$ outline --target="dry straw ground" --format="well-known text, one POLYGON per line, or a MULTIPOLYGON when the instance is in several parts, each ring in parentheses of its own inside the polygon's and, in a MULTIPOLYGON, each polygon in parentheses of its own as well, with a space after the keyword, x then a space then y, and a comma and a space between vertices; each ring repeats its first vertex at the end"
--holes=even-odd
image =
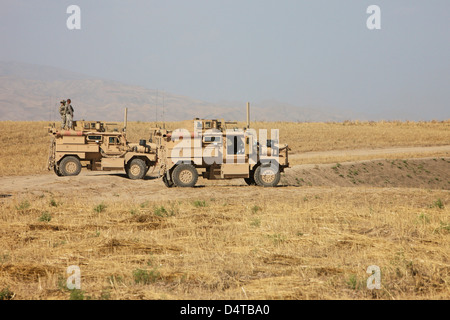
MULTIPOLYGON (((299 166, 286 173, 281 187, 268 189, 245 186, 242 182, 220 183, 200 183, 200 187, 186 190, 164 188, 160 181, 149 179, 135 183, 119 176, 99 176, 108 188, 99 195, 94 185, 83 186, 83 181, 93 181, 93 176, 64 180, 64 189, 45 187, 14 190, 12 175, 43 174, 47 155, 48 138, 42 128, 46 123, 24 123, 2 122, 0 126, 2 144, 7 146, 1 156, 1 181, 9 184, 12 191, 0 198, 0 298, 7 299, 448 299, 450 295, 450 159, 448 154, 439 154, 428 160, 416 159, 377 160, 363 164, 322 164, 309 170, 299 166), (68 291, 66 268, 75 264, 81 268, 81 290, 68 291), (367 267, 377 265, 381 270, 381 290, 367 289, 367 267), (321 177, 334 176, 332 180, 319 180, 317 172, 324 172, 321 177), (377 179, 384 171, 389 180, 377 179), (77 189, 70 189, 70 183, 77 183, 77 189)), ((381 122, 377 123, 324 123, 320 124, 258 123, 257 127, 280 127, 281 140, 289 144, 295 152, 417 146, 449 145, 450 122, 405 123, 381 122)), ((132 140, 147 136, 145 123, 132 123, 129 130, 132 140)), ((325 156, 314 159, 318 164, 330 162, 325 156)), ((33 182, 33 176, 23 177, 33 182)))

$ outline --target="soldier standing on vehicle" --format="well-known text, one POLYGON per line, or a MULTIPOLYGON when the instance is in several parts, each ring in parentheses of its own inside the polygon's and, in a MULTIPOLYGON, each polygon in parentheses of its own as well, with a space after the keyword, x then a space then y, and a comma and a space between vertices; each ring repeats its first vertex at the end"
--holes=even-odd
POLYGON ((59 102, 61 103, 60 104, 59 111, 61 118, 61 129, 64 129, 66 124, 66 102, 67 101, 63 100, 59 102))
POLYGON ((73 124, 73 115, 74 111, 72 106, 71 103, 71 99, 67 99, 66 108, 66 125, 67 129, 74 129, 72 128, 73 124))

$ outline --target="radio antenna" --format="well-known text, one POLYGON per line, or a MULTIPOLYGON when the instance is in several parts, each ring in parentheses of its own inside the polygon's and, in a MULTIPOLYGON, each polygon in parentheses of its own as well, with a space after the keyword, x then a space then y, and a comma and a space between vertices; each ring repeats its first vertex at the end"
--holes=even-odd
POLYGON ((162 116, 163 128, 165 128, 165 120, 164 115, 165 99, 165 93, 163 90, 163 95, 162 110, 162 116))
POLYGON ((155 121, 157 124, 158 118, 158 114, 157 110, 158 106, 158 88, 156 91, 156 96, 155 111, 155 121))

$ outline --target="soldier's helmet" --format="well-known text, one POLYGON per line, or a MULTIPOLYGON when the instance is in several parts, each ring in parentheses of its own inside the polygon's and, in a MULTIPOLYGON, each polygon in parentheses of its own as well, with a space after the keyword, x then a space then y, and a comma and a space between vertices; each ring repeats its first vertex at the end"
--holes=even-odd
POLYGON ((66 100, 61 100, 60 102, 61 104, 65 104, 66 102, 66 100))

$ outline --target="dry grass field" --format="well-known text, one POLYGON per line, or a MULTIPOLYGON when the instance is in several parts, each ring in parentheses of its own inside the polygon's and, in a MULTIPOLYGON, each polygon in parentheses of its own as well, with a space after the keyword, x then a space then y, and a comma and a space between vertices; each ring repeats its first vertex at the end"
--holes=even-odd
MULTIPOLYGON (((0 122, 1 141, 0 186, 0 299, 255 299, 450 299, 450 155, 448 149, 429 149, 423 148, 450 145, 450 121, 417 123, 411 122, 279 123, 254 123, 255 128, 280 128, 280 141, 292 147, 292 168, 287 170, 278 188, 251 187, 238 180, 212 182, 200 180, 196 189, 165 188, 161 181, 151 176, 139 181, 127 180, 122 173, 97 173, 84 171, 77 177, 59 177, 45 170, 49 142, 43 122, 0 122), (81 271, 81 290, 67 290, 67 266, 78 265, 81 271), (379 266, 381 273, 381 289, 367 289, 368 266, 379 266), (363 152, 375 148, 377 153, 363 152)), ((129 123, 129 140, 149 137, 147 129, 152 123, 129 123)), ((167 123, 167 128, 188 127, 187 123, 167 123)))

